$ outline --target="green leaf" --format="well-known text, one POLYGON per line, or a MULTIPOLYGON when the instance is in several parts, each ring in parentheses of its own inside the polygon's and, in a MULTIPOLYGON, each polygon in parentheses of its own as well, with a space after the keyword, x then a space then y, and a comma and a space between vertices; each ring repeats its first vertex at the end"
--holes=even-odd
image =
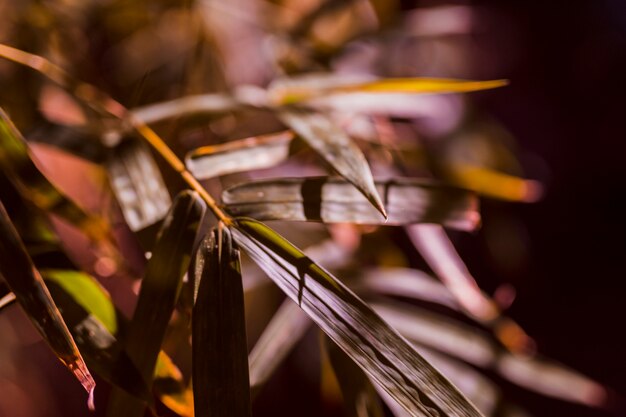
POLYGON ((228 212, 234 216, 243 216, 263 220, 320 221, 327 223, 345 223, 398 225, 416 223, 439 223, 448 227, 463 230, 474 230, 479 223, 478 201, 472 193, 453 187, 438 184, 427 180, 399 178, 377 183, 376 188, 379 194, 383 196, 383 203, 388 214, 386 222, 366 199, 347 182, 341 179, 324 177, 290 178, 264 180, 242 184, 225 190, 221 196, 228 212))
POLYGON ((39 332, 52 348, 56 355, 75 376, 90 395, 90 407, 93 407, 92 398, 95 383, 60 313, 38 271, 34 265, 2 204, 0 204, 0 273, 22 307, 39 332))
POLYGON ((231 234, 228 229, 221 228, 213 231, 212 235, 203 241, 197 255, 195 274, 200 274, 197 298, 193 311, 192 328, 194 404, 196 417, 211 416, 221 416, 244 417, 251 415, 250 402, 250 391, 243 293, 239 261, 239 253, 232 241, 231 234))
MULTIPOLYGON (((196 235, 205 207, 199 196, 195 192, 185 191, 178 195, 161 229, 146 269, 134 314, 129 326, 125 342, 126 350, 148 385, 152 383, 155 366, 168 323, 170 319, 182 285, 182 279, 189 265, 190 257, 196 235)), ((145 404, 119 390, 113 390, 107 412, 108 416, 142 416, 145 404)))
POLYGON ((344 131, 327 116, 320 113, 293 107, 286 107, 278 111, 278 117, 289 127, 302 138, 342 176, 356 187, 379 212, 386 218, 386 212, 380 197, 375 187, 373 178, 367 160, 360 149, 344 131))
POLYGON ((228 174, 272 167, 280 163, 288 157, 290 145, 294 137, 293 133, 288 131, 232 141, 221 144, 201 147, 187 154, 185 161, 187 168, 197 179, 202 180, 228 174))
POLYGON ((246 252, 274 281, 289 297, 298 302, 300 306, 322 330, 350 356, 352 360, 408 411, 413 415, 426 416, 481 416, 479 412, 459 391, 425 360, 394 330, 343 284, 271 229, 259 222, 245 218, 238 218, 233 228, 233 235, 237 242, 246 252))

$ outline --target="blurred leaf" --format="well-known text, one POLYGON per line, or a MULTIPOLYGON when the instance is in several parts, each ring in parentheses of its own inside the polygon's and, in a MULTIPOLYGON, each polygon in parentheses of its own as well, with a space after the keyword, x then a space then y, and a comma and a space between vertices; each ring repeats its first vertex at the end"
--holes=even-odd
POLYGON ((256 343, 249 356, 250 378, 250 384, 253 396, 258 393, 295 346, 302 338, 312 323, 307 314, 295 303, 290 298, 283 302, 270 321, 256 343))
POLYGON ((152 104, 137 108, 131 110, 131 114, 136 118, 144 123, 149 124, 169 119, 176 118, 198 114, 221 114, 240 109, 243 105, 230 95, 222 94, 204 94, 206 95, 187 96, 177 99, 160 103, 152 104))
POLYGON ((159 221, 166 215, 171 205, 171 199, 160 172, 148 148, 143 143, 133 140, 127 140, 119 144, 114 150, 107 164, 107 169, 113 190, 121 207, 126 221, 132 231, 138 231, 159 221))
POLYGON ((106 223, 101 219, 87 213, 75 203, 69 199, 42 174, 36 166, 25 141, 19 132, 13 125, 7 115, 0 108, 0 163, 7 176, 23 196, 31 201, 38 207, 45 211, 54 213, 77 227, 94 241, 110 239, 110 232, 106 223))
POLYGON ((6 307, 7 307, 12 304, 16 301, 16 296, 10 290, 6 285, 4 282, 0 281, 0 312, 6 307))
POLYGON ((387 216, 382 201, 375 187, 370 168, 365 157, 359 148, 341 128, 335 125, 328 116, 307 110, 294 108, 283 108, 278 113, 279 118, 296 133, 300 136, 321 156, 342 176, 355 186, 386 219, 387 216))
POLYGON ((566 367, 544 359, 512 354, 493 341, 483 332, 448 318, 436 315, 420 308, 403 303, 376 302, 371 304, 372 308, 408 339, 427 346, 482 368, 494 371, 510 381, 529 390, 563 400, 596 407, 604 405, 607 398, 607 391, 602 385, 566 367))
POLYGON ((243 294, 238 250, 233 244, 230 231, 224 228, 213 230, 212 236, 205 238, 198 252, 195 273, 201 274, 196 303, 193 310, 192 329, 194 405, 197 417, 212 416, 251 416, 250 391, 243 294))
POLYGON ((336 377, 339 383, 343 397, 344 405, 348 417, 384 417, 384 412, 379 398, 374 388, 366 375, 337 345, 326 337, 323 337, 322 342, 323 346, 326 350, 336 377))
POLYGON ((543 188, 540 182, 532 180, 528 180, 492 170, 488 168, 468 165, 453 165, 449 169, 452 180, 458 185, 476 192, 487 197, 510 201, 534 202, 540 199, 543 192, 543 188))
POLYGON ((121 388, 131 394, 148 402, 152 402, 152 396, 150 390, 136 367, 118 340, 118 336, 121 332, 118 325, 125 327, 125 320, 116 310, 107 292, 93 277, 81 272, 69 270, 42 269, 42 274, 52 295, 89 366, 94 372, 114 386, 121 388))
POLYGON ((35 267, 2 204, 0 204, 0 273, 22 307, 39 332, 52 348, 56 355, 75 376, 90 395, 90 407, 93 407, 92 397, 95 383, 62 317, 38 271, 35 267))
POLYGON ((184 382, 182 373, 169 357, 162 351, 158 354, 154 375, 153 389, 158 395, 161 402, 168 408, 183 417, 194 417, 193 393, 191 387, 186 387, 184 382))
POLYGON ((224 143, 219 145, 205 146, 188 153, 185 159, 186 165, 189 170, 197 179, 202 180, 227 174, 271 167, 276 165, 286 159, 289 154, 289 147, 294 137, 290 131, 248 138, 224 143))
POLYGON ((353 85, 342 86, 330 89, 330 93, 345 92, 369 92, 376 93, 380 92, 385 93, 391 92, 395 93, 418 94, 451 93, 462 93, 497 88, 508 84, 508 80, 473 81, 453 79, 423 78, 389 78, 353 85))
MULTIPOLYGON (((152 384, 154 369, 166 329, 182 286, 182 279, 189 264, 191 251, 205 206, 197 194, 189 191, 184 191, 177 196, 169 213, 164 222, 146 269, 134 314, 129 326, 125 342, 126 350, 148 385, 152 384)), ((113 390, 107 412, 109 416, 141 416, 145 405, 122 391, 113 390)))
POLYGON ((452 79, 426 78, 397 78, 361 80, 355 77, 338 77, 332 74, 319 74, 315 75, 308 75, 282 80, 273 83, 270 87, 270 93, 274 102, 283 105, 300 103, 307 100, 338 94, 362 93, 375 94, 429 94, 462 93, 497 88, 508 84, 507 80, 476 81, 452 79))
POLYGON ((356 271, 355 279, 351 287, 359 293, 367 293, 388 295, 425 301, 445 306, 454 310, 460 310, 460 306, 449 290, 438 281, 424 272, 419 270, 404 268, 377 268, 356 271))
POLYGON ((239 185, 223 191, 222 199, 228 212, 235 216, 245 216, 263 220, 320 221, 327 223, 345 223, 399 225, 413 223, 440 223, 448 227, 464 230, 473 230, 479 223, 478 201, 472 193, 456 188, 437 184, 426 180, 399 178, 377 183, 376 188, 379 194, 383 196, 383 202, 389 217, 386 222, 366 199, 347 182, 341 179, 324 177, 292 178, 259 181, 239 185))
POLYGON ((456 389, 427 362, 400 336, 343 284, 311 260, 270 228, 252 219, 238 218, 233 228, 233 235, 238 243, 247 253, 275 282, 289 297, 296 301, 312 320, 364 370, 412 414, 427 416, 480 416, 479 412, 456 389))
POLYGON ((495 303, 484 294, 467 268, 448 237, 444 229, 437 225, 413 225, 405 228, 411 241, 437 276, 446 286, 466 311, 479 320, 484 322, 488 322, 495 319, 500 313, 495 303))

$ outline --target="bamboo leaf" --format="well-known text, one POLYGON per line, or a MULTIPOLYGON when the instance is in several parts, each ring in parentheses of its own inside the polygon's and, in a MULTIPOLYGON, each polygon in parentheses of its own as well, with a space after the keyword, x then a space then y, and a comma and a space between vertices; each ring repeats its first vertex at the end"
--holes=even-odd
POLYGON ((320 113, 296 108, 284 108, 278 112, 279 118, 296 133, 301 137, 342 176, 356 187, 379 212, 386 218, 387 214, 375 186, 371 171, 366 159, 361 150, 341 128, 335 125, 329 117, 320 113))
POLYGON ((2 204, 0 204, 0 274, 4 279, 22 307, 39 332, 44 338, 64 365, 73 373, 89 394, 89 406, 93 409, 93 392, 95 388, 95 383, 72 337, 39 272, 34 265, 10 220, 2 204))
POLYGON ((308 258, 303 253, 262 223, 246 218, 238 218, 232 230, 237 242, 247 253, 275 282, 289 297, 296 301, 318 326, 336 343, 368 374, 414 416, 477 416, 481 415, 458 390, 427 362, 400 336, 343 284, 308 258))
POLYGON ((511 175, 495 171, 488 168, 464 164, 458 164, 449 166, 450 178, 458 185, 476 192, 487 197, 508 201, 535 202, 539 200, 543 193, 543 187, 541 183, 537 181, 524 179, 511 175))
POLYGON ((107 164, 107 169, 113 190, 121 207, 125 219, 131 230, 136 231, 143 229, 161 220, 167 213, 171 205, 171 199, 160 172, 148 148, 141 142, 130 140, 121 143, 115 148, 107 164))
POLYGON ((289 298, 283 302, 266 327, 249 355, 250 383, 253 395, 256 395, 310 327, 312 323, 307 314, 302 311, 299 306, 289 298))
POLYGON ((94 372, 114 386, 121 388, 131 394, 148 402, 152 402, 152 395, 143 378, 117 338, 122 333, 118 327, 127 327, 124 319, 116 310, 108 294, 94 278, 84 273, 70 270, 64 270, 42 269, 42 274, 53 298, 58 306, 76 342, 88 365, 94 372))
POLYGON ((357 92, 380 93, 430 94, 439 93, 463 93, 496 88, 504 86, 508 84, 508 80, 497 80, 479 81, 452 79, 434 78, 393 78, 391 79, 383 79, 352 85, 341 86, 331 89, 329 93, 357 92))
POLYGON ((144 123, 149 124, 169 119, 199 114, 221 114, 241 109, 244 103, 241 103, 233 97, 223 94, 206 94, 202 95, 188 96, 165 102, 152 104, 137 108, 131 110, 131 115, 144 123))
POLYGON ((273 102, 283 105, 300 103, 312 99, 334 95, 355 93, 375 95, 380 94, 430 94, 463 93, 496 88, 507 85, 508 80, 495 80, 481 81, 423 77, 409 78, 365 79, 361 77, 340 77, 330 74, 316 74, 275 81, 270 87, 269 92, 273 102))
MULTIPOLYGON (((179 194, 164 222, 146 269, 134 314, 129 326, 125 342, 126 350, 148 385, 152 383, 155 366, 167 325, 171 316, 182 285, 182 278, 189 265, 191 251, 205 206, 195 192, 186 191, 179 194)), ((109 416, 141 416, 145 407, 143 403, 121 391, 114 389, 107 412, 109 416)))
POLYGON ((384 412, 380 400, 376 393, 375 389, 363 371, 334 343, 324 336, 322 340, 323 347, 327 353, 340 386, 347 414, 347 416, 354 417, 384 417, 384 412))
POLYGON ((426 311, 420 308, 401 303, 376 302, 371 304, 372 308, 408 339, 417 343, 437 350, 482 368, 494 371, 510 381, 529 390, 563 400, 595 407, 605 405, 607 400, 607 391, 602 385, 566 367, 542 358, 533 358, 512 354, 476 329, 426 311))
POLYGON ((77 227, 94 241, 109 239, 110 232, 105 222, 101 219, 87 213, 50 182, 38 169, 23 137, 11 122, 5 112, 0 107, 0 165, 8 177, 23 196, 31 201, 38 207, 45 211, 54 213, 77 227))
POLYGON ((194 404, 196 416, 224 416, 243 417, 251 415, 249 378, 242 282, 239 261, 239 252, 233 243, 229 229, 221 228, 213 231, 212 236, 205 238, 198 252, 197 267, 195 273, 201 275, 196 303, 193 310, 192 331, 194 404))
POLYGON ((446 186, 423 180, 402 178, 377 183, 376 188, 383 199, 388 215, 386 223, 370 203, 347 182, 342 179, 323 177, 266 180, 242 184, 225 190, 222 195, 227 211, 234 216, 244 216, 264 220, 319 221, 327 223, 339 223, 346 222, 364 224, 378 224, 397 225, 415 223, 439 223, 449 227, 464 230, 473 230, 479 223, 478 201, 473 194, 457 188, 446 186))
POLYGON ((186 165, 189 170, 197 179, 202 180, 227 174, 271 167, 276 165, 286 159, 289 154, 289 148, 294 136, 290 131, 277 133, 227 142, 219 145, 205 146, 188 153, 185 159, 186 165))

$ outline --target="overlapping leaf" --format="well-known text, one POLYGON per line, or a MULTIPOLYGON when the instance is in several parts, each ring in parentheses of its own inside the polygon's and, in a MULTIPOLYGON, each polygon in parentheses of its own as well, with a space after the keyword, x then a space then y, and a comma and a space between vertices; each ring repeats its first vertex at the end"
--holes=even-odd
POLYGON ((3 278, 30 319, 58 357, 75 376, 92 397, 95 383, 60 313, 38 271, 35 267, 10 219, 1 203, 0 206, 0 274, 3 278))
POLYGON ((323 114, 299 108, 291 107, 279 110, 278 115, 283 122, 302 138, 342 176, 357 188, 378 211, 386 218, 386 213, 380 197, 376 189, 370 168, 365 157, 362 152, 346 133, 327 116, 323 114))
POLYGON ((388 214, 388 218, 386 222, 367 200, 346 181, 335 178, 320 177, 318 178, 293 178, 258 181, 235 186, 223 192, 222 199, 229 213, 235 216, 244 216, 264 220, 321 221, 327 223, 338 223, 347 222, 365 224, 380 224, 395 225, 415 223, 439 223, 448 227, 464 230, 473 230, 479 223, 478 201, 473 194, 457 188, 441 185, 424 180, 400 178, 377 183, 376 187, 388 214))
POLYGON ((0 165, 8 177, 24 197, 31 200, 35 205, 43 210, 54 213, 80 229, 93 240, 109 239, 110 232, 103 220, 88 213, 67 197, 44 176, 36 166, 23 138, 2 109, 0 109, 0 165))
MULTIPOLYGON (((126 350, 148 385, 152 382, 155 366, 167 325, 171 316, 182 285, 182 278, 189 265, 191 251, 205 206, 196 193, 185 191, 177 197, 160 231, 143 279, 136 308, 129 326, 125 342, 126 350)), ((138 416, 143 414, 144 404, 120 390, 113 390, 107 413, 111 416, 138 416)))
POLYGON ((481 415, 469 401, 448 381, 425 360, 400 336, 343 284, 308 258, 304 254, 262 223, 250 219, 238 218, 232 233, 238 243, 248 254, 276 283, 289 297, 298 302, 300 306, 320 327, 339 346, 398 402, 414 416, 477 416, 481 415))

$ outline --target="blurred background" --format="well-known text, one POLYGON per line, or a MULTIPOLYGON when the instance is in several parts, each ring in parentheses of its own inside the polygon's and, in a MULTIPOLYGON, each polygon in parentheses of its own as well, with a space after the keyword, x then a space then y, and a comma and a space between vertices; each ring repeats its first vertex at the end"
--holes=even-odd
MULTIPOLYGON (((535 416, 591 416, 626 415, 621 399, 626 393, 624 341, 626 258, 626 83, 626 2, 615 0, 528 2, 524 1, 267 1, 245 0, 220 1, 28 0, 17 2, 2 0, 0 4, 0 42, 49 58, 80 79, 93 83, 130 108, 193 94, 228 91, 243 85, 265 87, 278 76, 324 71, 345 74, 374 74, 387 77, 443 77, 484 80, 506 78, 511 84, 497 90, 421 101, 408 122, 398 115, 389 119, 401 143, 412 143, 414 137, 444 160, 479 160, 543 183, 542 197, 534 203, 482 200, 483 227, 475 234, 452 234, 457 249, 482 288, 497 299, 515 299, 507 311, 535 340, 537 351, 585 374, 609 388, 615 411, 607 412, 543 397, 494 377, 508 398, 535 416)), ((41 341, 15 306, 0 315, 0 416, 33 416, 87 415, 81 390, 41 341)), ((86 159, 101 162, 101 148, 71 132, 80 117, 64 95, 33 72, 0 59, 0 103, 32 143, 62 143, 86 159)), ((341 416, 337 405, 320 400, 317 335, 310 331, 253 404, 254 415, 341 416)), ((268 113, 260 111, 242 115, 161 123, 157 126, 178 153, 203 145, 280 130, 281 124, 268 113)), ((401 251, 404 265, 418 267, 424 266, 401 229, 388 229, 385 236, 401 251)), ((124 299, 124 291, 109 283, 108 287, 124 311, 131 312, 132 300, 124 299)), ((48 173, 60 182, 69 174, 58 168, 48 173)), ((181 186, 171 174, 164 177, 171 189, 181 186)), ((281 168, 290 175, 305 175, 294 166, 281 168)), ((42 162, 54 167, 54 159, 41 151, 42 162)), ((384 165, 372 162, 375 173, 385 175, 384 165)), ((447 171, 432 161, 429 171, 447 171)), ((422 168, 408 169, 409 174, 420 175, 422 168)), ((276 307, 277 294, 268 303, 276 307)))

